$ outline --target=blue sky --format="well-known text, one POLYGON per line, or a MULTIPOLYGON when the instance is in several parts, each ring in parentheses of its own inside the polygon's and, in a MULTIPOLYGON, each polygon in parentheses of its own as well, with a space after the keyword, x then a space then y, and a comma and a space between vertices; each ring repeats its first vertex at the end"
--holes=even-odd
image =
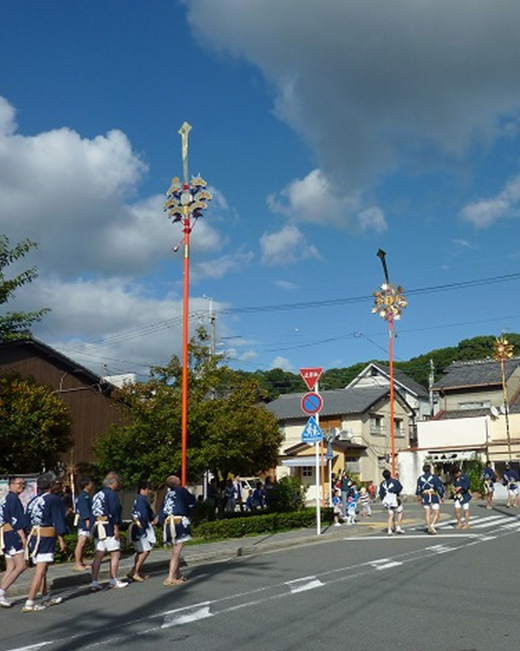
POLYGON ((161 209, 172 177, 182 174, 178 129, 186 119, 193 127, 189 143, 190 171, 204 176, 215 197, 191 238, 191 327, 207 321, 211 296, 217 324, 217 350, 227 352, 232 365, 245 370, 347 365, 387 356, 386 324, 371 313, 371 294, 384 280, 377 249, 385 249, 391 280, 409 290, 409 306, 397 327, 396 358, 403 360, 481 334, 520 331, 520 308, 516 306, 520 279, 519 206, 520 42, 517 36, 520 8, 518 0, 474 0, 469 11, 466 0, 375 0, 363 3, 352 0, 157 0, 26 1, 4 0, 0 12, 0 228, 14 242, 27 237, 40 245, 24 262, 39 266, 40 279, 19 291, 9 308, 53 310, 33 331, 36 336, 99 373, 146 373, 150 364, 162 364, 181 350, 182 254, 171 252, 182 236, 178 225, 170 224, 161 209))

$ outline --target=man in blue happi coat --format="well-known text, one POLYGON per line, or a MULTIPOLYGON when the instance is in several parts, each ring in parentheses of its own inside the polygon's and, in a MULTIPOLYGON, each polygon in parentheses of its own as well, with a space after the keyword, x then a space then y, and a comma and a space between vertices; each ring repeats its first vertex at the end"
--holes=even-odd
POLYGON ((138 493, 132 507, 132 523, 130 527, 129 535, 134 545, 136 552, 134 559, 134 564, 127 577, 136 582, 141 582, 150 576, 142 573, 143 565, 150 553, 156 541, 155 533, 153 526, 157 521, 156 516, 149 502, 149 497, 151 486, 149 481, 143 480, 138 483, 138 493))
POLYGON ((23 506, 19 496, 25 488, 25 482, 23 478, 18 476, 13 476, 8 479, 9 492, 0 500, 0 554, 5 556, 6 569, 0 585, 0 606, 7 608, 13 606, 6 596, 6 592, 27 567, 24 557, 24 550, 26 539, 24 529, 25 519, 23 506))
POLYGON ((84 571, 90 568, 84 563, 83 556, 86 545, 90 537, 93 523, 92 506, 92 495, 94 491, 94 483, 90 477, 82 477, 79 482, 80 493, 76 499, 75 506, 75 524, 77 527, 77 542, 74 553, 75 563, 72 569, 75 571, 84 571))
POLYGON ((172 475, 166 479, 167 491, 159 515, 159 522, 163 528, 163 539, 165 545, 173 544, 168 576, 162 583, 166 586, 180 585, 187 580, 181 575, 179 567, 183 543, 191 539, 190 516, 194 509, 196 502, 195 498, 186 488, 182 487, 178 476, 172 475))
POLYGON ((518 485, 519 477, 518 473, 512 468, 510 463, 506 463, 505 470, 502 477, 503 484, 507 489, 507 500, 506 507, 509 508, 513 507, 514 508, 518 507, 519 499, 519 489, 518 485))
POLYGON ((452 472, 454 479, 453 485, 454 495, 454 502, 455 514, 457 522, 456 527, 458 529, 469 529, 470 525, 469 524, 470 517, 469 508, 469 503, 472 498, 470 487, 470 481, 467 475, 463 473, 460 468, 455 467, 452 472), (464 524, 462 521, 461 514, 462 510, 464 513, 464 524))
POLYGON ((484 490, 486 498, 486 509, 492 509, 492 503, 495 487, 494 487, 497 477, 495 472, 492 466, 491 461, 487 460, 486 464, 482 474, 482 478, 484 483, 484 490))
POLYGON ((430 464, 423 465, 423 473, 417 480, 416 496, 424 508, 428 534, 438 534, 435 528, 440 516, 440 505, 443 500, 444 494, 444 486, 438 476, 432 473, 430 464))
POLYGON ((65 519, 66 511, 63 501, 56 493, 62 488, 53 472, 45 472, 37 478, 37 485, 39 492, 29 503, 26 510, 26 525, 29 532, 27 540, 27 549, 30 559, 35 566, 35 572, 29 590, 28 597, 21 612, 30 612, 42 610, 47 606, 61 603, 61 597, 52 599, 47 588, 47 575, 48 565, 54 562, 54 554, 57 539, 62 552, 66 551, 64 536, 67 531, 65 519), (35 600, 39 591, 42 595, 42 602, 36 604, 35 600))
POLYGON ((398 479, 392 477, 390 470, 386 469, 382 472, 383 478, 379 488, 379 496, 383 505, 388 511, 387 532, 390 537, 395 533, 400 534, 405 533, 402 528, 403 512, 403 505, 400 496, 403 488, 398 479))
POLYGON ((101 563, 106 552, 110 553, 110 588, 127 588, 128 582, 120 581, 117 577, 119 566, 121 544, 120 539, 120 529, 122 522, 122 509, 117 492, 120 487, 120 477, 112 471, 105 478, 102 489, 94 495, 92 502, 93 532, 96 552, 92 567, 92 580, 90 587, 92 593, 102 589, 98 579, 101 563))

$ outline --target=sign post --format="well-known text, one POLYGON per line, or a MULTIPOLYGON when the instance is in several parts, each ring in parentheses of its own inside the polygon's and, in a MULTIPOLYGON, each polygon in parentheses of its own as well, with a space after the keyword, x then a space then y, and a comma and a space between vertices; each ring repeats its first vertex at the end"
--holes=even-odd
POLYGON ((320 367, 313 367, 311 368, 300 368, 300 374, 310 392, 303 397, 301 405, 302 409, 305 413, 315 413, 315 418, 312 414, 302 434, 302 441, 315 444, 315 464, 316 486, 316 514, 317 536, 321 535, 321 510, 320 489, 321 485, 320 476, 320 460, 319 455, 321 442, 323 439, 323 433, 319 426, 319 413, 323 404, 318 388, 318 382, 324 369, 320 367))

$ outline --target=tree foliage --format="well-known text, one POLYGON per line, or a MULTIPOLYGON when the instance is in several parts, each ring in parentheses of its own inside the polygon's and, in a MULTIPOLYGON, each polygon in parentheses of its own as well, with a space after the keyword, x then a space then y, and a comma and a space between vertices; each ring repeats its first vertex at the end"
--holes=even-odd
POLYGON ((34 380, 11 375, 0 377, 0 473, 9 474, 14 472, 23 473, 40 472, 43 468, 50 469, 56 468, 61 455, 71 447, 71 418, 67 407, 62 401, 49 387, 37 384, 34 380))
MULTIPOLYGON (((37 244, 27 239, 22 241, 11 247, 9 240, 5 235, 0 235, 0 305, 4 305, 13 297, 16 290, 24 285, 29 283, 36 279, 38 275, 36 267, 30 268, 11 278, 6 278, 4 271, 8 266, 26 255, 31 248, 35 248, 37 244)), ((39 321, 49 311, 48 307, 35 312, 7 312, 0 315, 0 340, 7 340, 27 335, 30 327, 34 323, 39 321)))
MULTIPOLYGON (((189 349, 189 392, 187 464, 189 478, 194 479, 207 469, 223 479, 230 473, 251 475, 276 465, 281 436, 276 419, 262 404, 263 393, 256 379, 235 371, 222 364, 222 357, 210 355, 205 330, 199 330, 189 349)), ((179 471, 181 464, 181 434, 182 364, 175 355, 166 367, 153 367, 148 383, 130 385, 121 391, 121 400, 129 420, 128 425, 114 425, 96 444, 96 457, 104 470, 115 469, 121 472, 128 483, 134 483, 145 476, 159 485, 168 474, 179 471)))

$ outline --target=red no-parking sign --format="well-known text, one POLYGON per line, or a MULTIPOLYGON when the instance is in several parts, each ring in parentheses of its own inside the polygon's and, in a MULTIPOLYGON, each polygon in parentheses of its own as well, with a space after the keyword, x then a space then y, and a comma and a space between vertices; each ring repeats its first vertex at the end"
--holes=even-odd
POLYGON ((301 408, 304 413, 308 415, 313 415, 318 413, 322 409, 323 403, 322 397, 318 393, 314 392, 309 392, 304 395, 301 400, 301 408))

